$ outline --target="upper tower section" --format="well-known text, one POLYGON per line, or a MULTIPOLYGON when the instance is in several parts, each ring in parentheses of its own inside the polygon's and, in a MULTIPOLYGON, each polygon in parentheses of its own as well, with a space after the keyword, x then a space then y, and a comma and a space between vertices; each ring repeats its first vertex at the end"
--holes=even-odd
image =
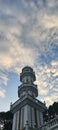
POLYGON ((22 73, 20 75, 20 81, 23 83, 33 83, 36 79, 35 74, 32 68, 28 66, 27 66, 22 69, 22 73))
POLYGON ((36 79, 35 74, 32 68, 28 66, 27 66, 23 68, 21 73, 20 74, 20 80, 22 83, 18 88, 18 96, 21 98, 26 95, 26 93, 35 98, 36 97, 38 96, 38 92, 37 85, 34 84, 34 82, 36 79))

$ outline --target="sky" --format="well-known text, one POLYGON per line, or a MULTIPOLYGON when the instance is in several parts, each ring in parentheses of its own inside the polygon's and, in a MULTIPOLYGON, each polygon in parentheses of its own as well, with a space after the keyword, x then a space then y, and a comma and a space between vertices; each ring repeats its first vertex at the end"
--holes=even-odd
POLYGON ((18 86, 21 84, 20 79, 20 74, 22 70, 22 68, 28 65, 28 66, 32 67, 35 72, 36 76, 36 80, 35 84, 37 84, 38 88, 38 99, 43 102, 45 101, 47 106, 48 106, 58 101, 58 0, 0 0, 0 112, 2 111, 6 111, 10 110, 10 105, 11 101, 13 104, 18 98, 18 86))

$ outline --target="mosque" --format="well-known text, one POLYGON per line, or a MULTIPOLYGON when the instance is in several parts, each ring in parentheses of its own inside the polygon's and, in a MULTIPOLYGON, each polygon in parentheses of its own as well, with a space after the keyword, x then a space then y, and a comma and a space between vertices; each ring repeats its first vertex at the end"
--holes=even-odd
POLYGON ((48 123, 44 123, 43 117, 43 113, 46 109, 45 103, 43 103, 37 99, 38 94, 38 90, 37 85, 34 84, 34 82, 36 79, 35 73, 31 67, 27 66, 23 68, 21 73, 20 74, 20 78, 21 84, 18 88, 18 95, 19 99, 13 104, 11 104, 11 108, 10 109, 13 114, 13 121, 12 130, 58 130, 58 117, 57 117, 49 122, 48 123))

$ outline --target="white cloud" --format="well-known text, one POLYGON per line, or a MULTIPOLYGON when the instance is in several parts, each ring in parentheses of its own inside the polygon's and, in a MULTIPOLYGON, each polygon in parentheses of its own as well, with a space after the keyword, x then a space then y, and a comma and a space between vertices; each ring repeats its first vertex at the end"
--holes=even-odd
POLYGON ((3 65, 7 70, 7 68, 11 67, 13 62, 11 57, 3 55, 1 55, 0 58, 0 64, 3 68, 3 65), (2 65, 1 63, 2 60, 2 65))
POLYGON ((48 89, 47 88, 45 89, 41 88, 39 91, 39 94, 43 96, 44 96, 48 94, 48 89))
POLYGON ((43 17, 43 18, 42 22, 44 27, 50 29, 48 28, 58 27, 58 16, 56 15, 57 16, 53 15, 49 15, 49 17, 46 13, 43 17))
MULTIPOLYGON (((29 48, 27 52, 27 48, 23 46, 20 45, 22 44, 19 44, 17 40, 16 41, 16 37, 14 40, 11 36, 10 42, 11 40, 11 43, 9 47, 8 48, 6 43, 6 48, 7 48, 5 53, 4 49, 1 53, 0 51, 0 69, 3 70, 11 71, 16 72, 20 72, 19 69, 20 65, 22 67, 25 65, 31 65, 32 66, 34 64, 36 56, 34 53, 32 48, 29 48)), ((3 49, 3 46, 2 47, 3 49)))
POLYGON ((5 98, 5 93, 6 91, 4 89, 0 89, 0 98, 5 98))
POLYGON ((8 76, 2 72, 0 72, 0 86, 2 84, 7 85, 8 80, 8 76))
POLYGON ((35 67, 36 72, 36 76, 37 74, 36 79, 37 79, 35 83, 38 85, 39 98, 40 96, 42 101, 46 101, 47 105, 49 105, 53 103, 53 102, 58 100, 58 94, 57 96, 58 92, 58 78, 55 76, 58 76, 58 63, 57 65, 58 62, 55 60, 54 60, 49 64, 51 65, 47 64, 44 66, 42 66, 38 65, 36 69, 35 67))
POLYGON ((50 105, 53 104, 54 101, 56 101, 57 103, 58 99, 58 93, 53 93, 49 96, 43 97, 45 98, 41 100, 44 101, 46 101, 47 107, 50 103, 50 105))
POLYGON ((47 0, 49 8, 50 7, 55 7, 56 5, 56 8, 58 4, 58 0, 47 0))
POLYGON ((57 65, 58 67, 58 61, 52 61, 51 65, 56 67, 57 65))
POLYGON ((54 76, 58 76, 58 70, 56 70, 56 72, 52 75, 54 76))
MULTIPOLYGON (((20 73, 23 66, 29 65, 32 67, 34 67, 37 77, 37 81, 36 82, 38 85, 38 89, 40 97, 43 99, 43 95, 45 100, 46 97, 46 102, 50 104, 51 103, 55 100, 57 99, 57 95, 53 96, 48 96, 51 92, 52 90, 52 93, 56 91, 57 89, 58 82, 57 78, 58 74, 58 61, 56 61, 57 57, 57 54, 55 57, 55 51, 57 50, 53 50, 57 44, 58 46, 58 30, 57 32, 58 24, 58 18, 57 13, 52 13, 52 7, 56 7, 57 0, 55 3, 55 0, 51 1, 46 1, 45 5, 43 0, 39 1, 37 0, 31 1, 24 0, 20 1, 20 5, 19 3, 18 5, 19 1, 12 3, 12 6, 10 1, 9 0, 9 4, 7 7, 7 3, 2 3, 0 15, 0 70, 2 71, 20 73), (40 57, 44 55, 44 57, 40 57), (54 88, 55 86, 55 90, 54 88)), ((0 83, 1 84, 7 85, 8 81, 8 76, 5 74, 1 73, 0 78, 1 78, 0 83)), ((5 92, 1 90, 0 93, 1 94, 3 98, 3 94, 5 94, 5 92)))

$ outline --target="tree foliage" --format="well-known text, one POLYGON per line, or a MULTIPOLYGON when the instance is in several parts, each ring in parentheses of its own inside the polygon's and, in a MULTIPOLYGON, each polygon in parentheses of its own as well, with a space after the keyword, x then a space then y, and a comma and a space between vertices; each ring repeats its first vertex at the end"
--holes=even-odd
POLYGON ((4 126, 3 130, 12 130, 12 124, 13 114, 9 111, 5 112, 0 112, 0 118, 3 122, 4 120, 4 126))
POLYGON ((5 112, 0 112, 0 119, 3 120, 12 120, 13 116, 13 114, 9 111, 5 112))
POLYGON ((58 102, 54 102, 52 106, 51 104, 48 109, 44 112, 44 121, 47 121, 54 118, 57 114, 58 116, 58 102))

